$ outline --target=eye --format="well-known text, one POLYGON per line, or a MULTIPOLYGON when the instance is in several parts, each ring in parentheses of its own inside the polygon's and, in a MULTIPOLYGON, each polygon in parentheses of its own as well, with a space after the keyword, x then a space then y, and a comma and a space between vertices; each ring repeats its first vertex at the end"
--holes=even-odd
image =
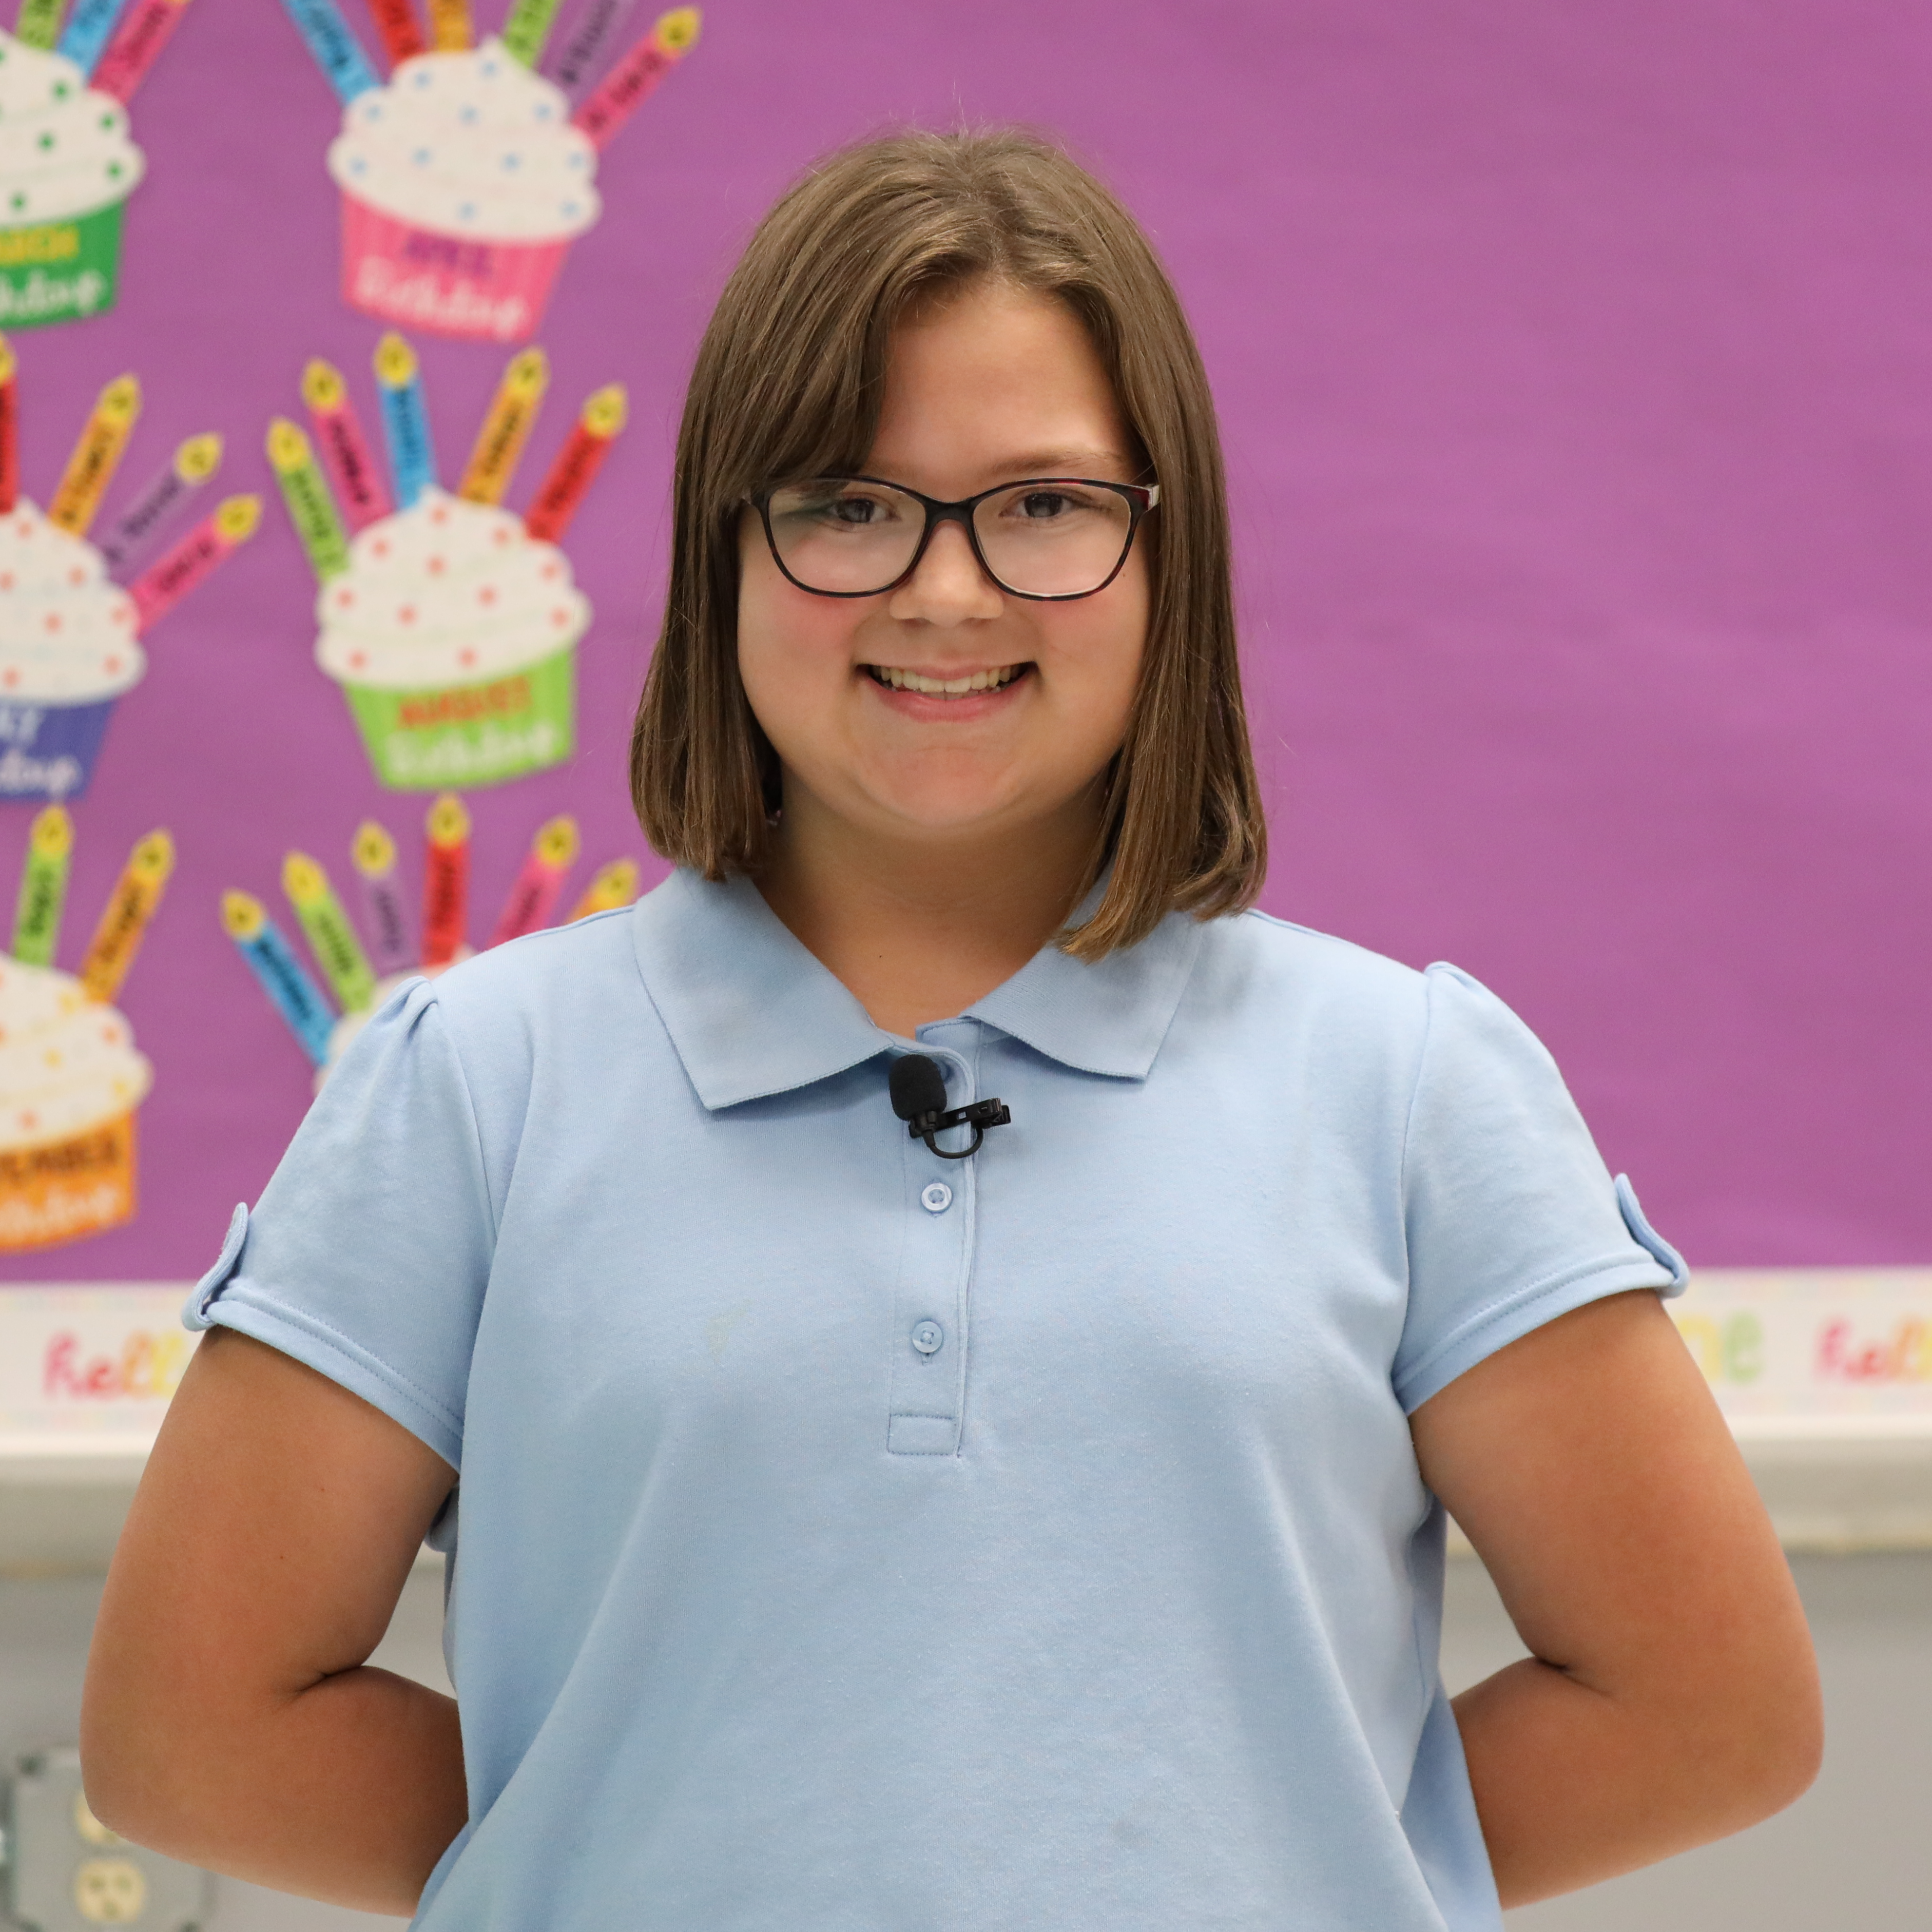
POLYGON ((1023 494, 1015 506, 1018 514, 1028 520, 1047 520, 1064 515, 1076 507, 1075 499, 1065 491, 1036 489, 1023 494))

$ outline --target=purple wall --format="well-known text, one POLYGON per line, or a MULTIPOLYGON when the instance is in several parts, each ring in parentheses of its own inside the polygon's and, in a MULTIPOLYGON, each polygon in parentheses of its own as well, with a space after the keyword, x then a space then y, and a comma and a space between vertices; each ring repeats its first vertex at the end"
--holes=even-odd
MULTIPOLYGON (((538 820, 570 808, 585 826, 585 866, 642 847, 624 802, 622 745, 662 579, 666 473, 682 375, 711 297, 754 216, 814 152, 891 120, 1027 119, 1062 130, 1148 220, 1196 317, 1228 435, 1253 716, 1276 826, 1269 908, 1414 962, 1454 958, 1514 1003, 1558 1053, 1612 1164, 1630 1169, 1659 1224, 1706 1264, 1932 1261, 1923 1095, 1928 1070, 1932 570, 1932 18, 1896 0, 1630 0, 1615 9, 1499 10, 1465 0, 1090 0, 843 10, 713 0, 702 45, 604 159, 605 219, 575 250, 544 331, 555 384, 530 470, 546 460, 578 396, 612 376, 631 385, 633 422, 566 544, 598 615, 586 649, 576 766, 477 794, 476 928, 491 919, 538 820)), ((377 791, 337 694, 313 668, 308 572, 274 501, 261 536, 149 639, 150 674, 122 706, 86 799, 62 964, 70 966, 128 845, 156 823, 176 832, 181 868, 121 1002, 158 1075, 142 1118, 145 1207, 128 1228, 0 1266, 0 1280, 140 1279, 197 1273, 235 1200, 256 1193, 306 1103, 308 1071, 218 928, 218 892, 241 885, 280 908, 280 856, 299 844, 348 880, 347 838, 372 812, 398 832, 416 877, 423 801, 377 791)), ((270 488, 260 438, 316 352, 348 370, 367 419, 375 325, 337 299, 335 200, 321 164, 338 110, 280 8, 260 0, 201 0, 134 108, 151 172, 130 207, 121 308, 108 318, 19 334, 25 484, 43 501, 100 382, 133 367, 148 395, 129 482, 192 429, 228 434, 224 487, 270 488)), ((505 352, 418 337, 446 472, 460 464, 505 352)), ((0 901, 8 906, 31 808, 0 806, 0 901)))

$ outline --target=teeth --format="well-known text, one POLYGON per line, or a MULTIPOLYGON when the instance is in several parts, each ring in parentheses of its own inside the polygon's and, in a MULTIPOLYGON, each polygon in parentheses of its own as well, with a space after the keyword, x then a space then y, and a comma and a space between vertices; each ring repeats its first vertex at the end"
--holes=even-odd
POLYGON ((1016 676, 1022 666, 1010 665, 950 680, 934 679, 898 667, 872 667, 874 676, 892 688, 932 695, 954 697, 1004 687, 1016 676))

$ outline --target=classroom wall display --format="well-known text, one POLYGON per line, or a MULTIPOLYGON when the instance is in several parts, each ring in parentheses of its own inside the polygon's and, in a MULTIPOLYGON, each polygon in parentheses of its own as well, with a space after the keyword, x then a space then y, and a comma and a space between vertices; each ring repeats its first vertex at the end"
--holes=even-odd
MULTIPOLYGON (((1416 963, 1451 958, 1496 988, 1551 1046, 1605 1151, 1696 1268, 1870 1270, 1932 1264, 1922 1120, 1932 1038, 1926 719, 1932 712, 1932 278, 1922 187, 1932 161, 1932 14, 1900 0, 1756 10, 1703 0, 1500 13, 1409 0, 1242 0, 1185 10, 1147 0, 1002 0, 827 16, 774 0, 709 0, 694 45, 655 0, 284 0, 283 4, 33 0, 0 25, 98 90, 115 35, 170 36, 124 110, 140 166, 110 305, 31 329, 0 294, 19 496, 50 523, 71 456, 110 384, 136 377, 141 412, 81 540, 100 556, 93 604, 107 610, 232 498, 262 500, 256 532, 136 638, 146 668, 112 704, 92 763, 0 788, 0 909, 47 873, 57 805, 71 831, 58 952, 0 957, 0 972, 82 977, 89 935, 140 842, 165 827, 174 864, 132 970, 104 1005, 147 1066, 131 1213, 44 1246, 0 1242, 0 1282, 120 1284, 191 1280, 212 1259, 235 1202, 259 1196, 363 988, 326 910, 332 898, 376 984, 424 961, 428 885, 453 808, 467 821, 466 946, 489 944, 546 828, 574 824, 578 854, 542 916, 568 919, 601 866, 628 864, 627 895, 662 876, 628 811, 628 732, 664 586, 670 456, 686 375, 708 310, 752 223, 817 154, 880 127, 1017 121, 1058 130, 1144 217, 1187 304, 1222 412, 1248 692, 1274 832, 1265 908, 1416 963), (569 737, 518 770, 391 749, 344 676, 403 656, 398 597, 364 666, 326 600, 435 488, 451 518, 494 532, 594 613, 570 650, 569 737), (434 168, 366 124, 410 95, 414 70, 482 142, 484 84, 548 109, 537 174, 580 173, 596 202, 511 232, 453 202, 381 198, 418 164, 454 193, 484 148, 454 138, 434 168), (287 1018, 247 949, 256 910, 315 995, 307 1033, 287 1018), (481 257, 495 243, 561 260, 547 288, 493 286, 481 257), (392 400, 418 410, 434 476, 395 464, 392 400), (386 935, 357 856, 387 878, 398 930, 386 935), (383 230, 363 238, 344 206, 361 179, 383 230), (121 527, 147 508, 146 549, 122 558, 121 527)), ((1872 1304, 1832 1345, 1832 1372, 1857 1402, 1920 1372, 1919 1310, 1872 1304)), ((444 707, 406 728, 476 722, 478 663, 394 685, 444 707)), ((1826 1342, 1760 1310, 1768 1365, 1775 1318, 1809 1378, 1826 1342)), ((0 218, 0 278, 44 262, 0 218)), ((1696 1346, 1750 1361, 1730 1309, 1696 1346)), ((112 1349, 82 1335, 73 1377, 112 1349)), ((0 586, 0 680, 14 655, 0 586)))

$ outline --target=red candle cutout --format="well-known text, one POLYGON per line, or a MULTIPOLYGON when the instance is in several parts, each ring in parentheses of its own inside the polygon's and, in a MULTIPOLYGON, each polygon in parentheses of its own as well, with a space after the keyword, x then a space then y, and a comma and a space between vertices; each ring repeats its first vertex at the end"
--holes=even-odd
POLYGON ((370 10, 392 62, 397 64, 426 50, 422 31, 409 0, 369 0, 370 10))
POLYGON ((440 795, 431 806, 427 820, 428 844, 422 963, 426 968, 449 964, 464 943, 467 921, 467 896, 471 820, 460 799, 450 793, 440 795))
POLYGON ((622 384, 611 384, 597 391, 586 400, 570 435, 538 489, 525 518, 526 530, 532 538, 552 542, 559 541, 582 501, 627 416, 627 393, 622 384))

